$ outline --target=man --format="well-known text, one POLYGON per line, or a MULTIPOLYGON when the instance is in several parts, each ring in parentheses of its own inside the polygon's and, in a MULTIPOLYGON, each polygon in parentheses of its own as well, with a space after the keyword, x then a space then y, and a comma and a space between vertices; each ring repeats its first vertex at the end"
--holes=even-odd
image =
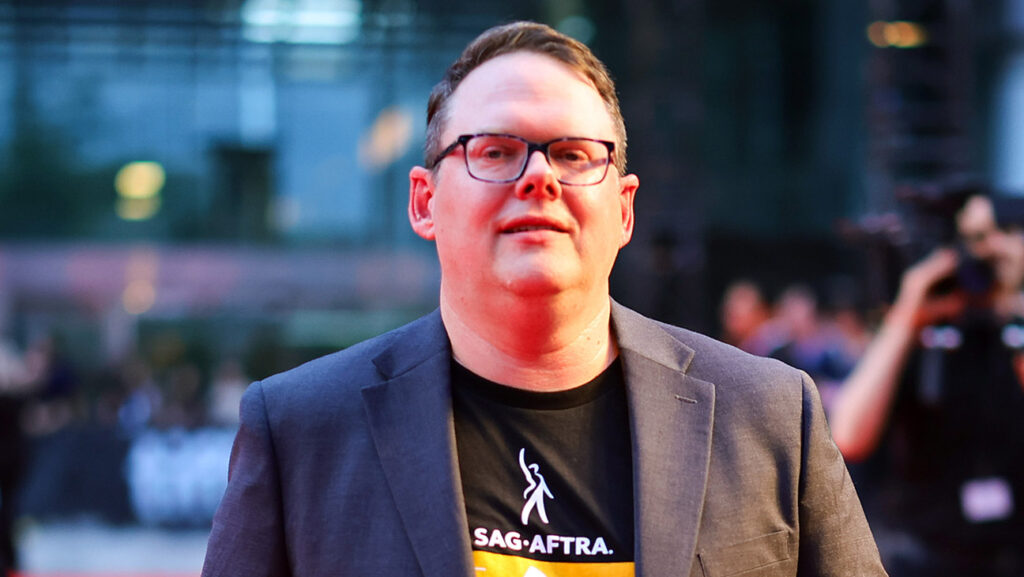
POLYGON ((748 352, 764 356, 769 350, 765 336, 771 318, 770 309, 759 286, 753 282, 745 279, 735 281, 726 288, 720 306, 719 315, 721 326, 721 340, 748 352))
POLYGON ((998 227, 992 200, 984 196, 971 196, 955 218, 965 251, 941 248, 904 272, 898 295, 871 345, 836 397, 830 418, 835 441, 852 463, 870 459, 866 471, 872 474, 872 516, 887 569, 895 576, 930 576, 1017 577, 1024 574, 1024 437, 1021 426, 1024 421, 1024 302, 1020 291, 1024 277, 1024 236, 998 227), (959 278, 951 291, 948 279, 959 278))
POLYGON ((27 441, 22 424, 23 407, 39 387, 42 370, 41 361, 37 354, 22 355, 13 344, 0 337, 0 575, 14 573, 19 567, 19 561, 15 528, 15 513, 17 496, 24 478, 28 461, 27 441))
POLYGON ((399 575, 403 576, 730 575, 883 575, 874 544, 839 452, 830 439, 813 385, 803 374, 774 361, 762 360, 689 332, 652 321, 610 301, 608 278, 617 253, 632 237, 637 176, 625 173, 625 132, 614 88, 605 68, 585 46, 543 25, 518 22, 486 31, 469 46, 431 95, 425 165, 411 170, 409 217, 417 234, 436 243, 442 274, 439 311, 388 334, 251 386, 241 406, 242 422, 233 454, 229 486, 215 522, 203 575, 399 575))

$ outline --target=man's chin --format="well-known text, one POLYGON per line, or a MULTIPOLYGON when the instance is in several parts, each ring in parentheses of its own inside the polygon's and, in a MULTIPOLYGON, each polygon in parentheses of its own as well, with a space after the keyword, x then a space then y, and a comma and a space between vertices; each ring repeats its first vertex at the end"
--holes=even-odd
POLYGON ((508 292, 518 297, 527 298, 538 298, 557 295, 563 291, 562 287, 554 283, 531 279, 516 279, 506 283, 505 286, 508 292))
POLYGON ((555 296, 569 289, 572 285, 568 282, 567 275, 546 269, 532 269, 526 270, 508 271, 512 274, 502 274, 502 286, 509 292, 517 296, 525 298, 538 298, 548 296, 555 296))

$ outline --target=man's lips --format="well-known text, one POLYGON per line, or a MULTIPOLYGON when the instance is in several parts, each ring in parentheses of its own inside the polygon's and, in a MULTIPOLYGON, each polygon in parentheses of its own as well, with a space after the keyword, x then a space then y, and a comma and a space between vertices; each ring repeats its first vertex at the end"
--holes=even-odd
POLYGON ((545 230, 557 232, 563 232, 556 227, 552 226, 517 226, 519 227, 514 227, 501 231, 506 234, 515 233, 537 231, 545 230))
POLYGON ((501 234, 508 234, 539 231, 549 231, 563 233, 568 232, 568 228, 554 220, 543 218, 521 218, 507 222, 500 227, 501 234))

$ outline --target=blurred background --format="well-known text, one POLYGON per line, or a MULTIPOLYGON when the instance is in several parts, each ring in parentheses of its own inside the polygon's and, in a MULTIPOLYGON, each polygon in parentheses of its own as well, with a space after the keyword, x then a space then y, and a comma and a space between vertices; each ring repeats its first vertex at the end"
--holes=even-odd
POLYGON ((800 290, 813 294, 820 316, 846 310, 865 326, 893 290, 891 253, 912 250, 913 241, 892 243, 907 226, 901 187, 940 191, 980 179, 1005 194, 1024 193, 1024 0, 983 1, 949 0, 531 0, 516 2, 485 0, 0 0, 0 369, 31 374, 33 385, 0 401, 4 476, 18 479, 0 493, 13 510, 22 568, 29 574, 198 575, 212 514, 224 488, 239 396, 249 382, 395 327, 435 308, 439 273, 432 246, 410 232, 405 211, 408 167, 420 163, 427 94, 463 46, 484 28, 516 18, 543 21, 589 44, 617 79, 630 138, 630 171, 641 176, 636 237, 619 258, 612 295, 647 315, 729 338, 720 306, 728 288, 745 279, 768 300, 800 290))

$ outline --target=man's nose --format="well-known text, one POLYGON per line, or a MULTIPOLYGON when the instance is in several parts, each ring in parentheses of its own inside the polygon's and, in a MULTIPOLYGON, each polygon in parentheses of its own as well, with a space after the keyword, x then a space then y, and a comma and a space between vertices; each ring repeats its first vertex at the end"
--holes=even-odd
POLYGON ((558 181, 556 175, 545 154, 541 150, 536 150, 528 157, 526 166, 523 175, 517 183, 516 194, 524 198, 530 196, 546 196, 552 198, 558 198, 561 193, 561 185, 558 181))

